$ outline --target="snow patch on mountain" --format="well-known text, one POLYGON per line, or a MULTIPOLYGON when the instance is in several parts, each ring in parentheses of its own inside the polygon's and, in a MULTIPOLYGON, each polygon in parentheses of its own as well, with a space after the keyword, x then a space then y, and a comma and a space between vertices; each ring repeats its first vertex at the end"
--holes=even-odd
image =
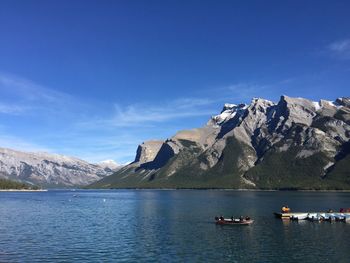
POLYGON ((106 168, 110 168, 108 169, 114 170, 118 169, 121 165, 114 161, 115 160, 107 159, 109 160, 105 160, 98 163, 96 164, 99 165, 101 167, 106 168))
POLYGON ((244 104, 238 104, 240 105, 225 103, 223 109, 220 114, 212 117, 213 122, 214 120, 215 125, 219 125, 231 119, 237 115, 235 114, 240 114, 245 110, 247 109, 248 105, 244 104))

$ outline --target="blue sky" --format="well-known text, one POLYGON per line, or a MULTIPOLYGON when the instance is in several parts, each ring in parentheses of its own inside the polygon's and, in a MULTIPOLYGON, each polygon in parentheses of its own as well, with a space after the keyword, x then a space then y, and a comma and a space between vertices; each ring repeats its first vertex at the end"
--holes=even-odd
POLYGON ((317 100, 322 98, 332 100, 341 96, 349 96, 350 70, 350 1, 344 1, 116 1, 35 1, 1 0, 0 5, 0 146, 29 151, 45 151, 75 156, 93 162, 109 159, 122 163, 133 160, 137 146, 141 142, 150 139, 171 137, 177 130, 203 126, 211 115, 218 114, 225 102, 234 103, 249 102, 252 97, 261 97, 275 101, 283 94, 317 100))

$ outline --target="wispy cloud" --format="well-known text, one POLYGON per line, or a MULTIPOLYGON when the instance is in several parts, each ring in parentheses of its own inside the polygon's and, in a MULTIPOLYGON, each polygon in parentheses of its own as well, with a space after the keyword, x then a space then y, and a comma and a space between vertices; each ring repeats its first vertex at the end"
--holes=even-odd
POLYGON ((213 106, 215 102, 214 100, 203 98, 181 98, 179 99, 171 100, 157 105, 153 105, 150 103, 144 103, 132 104, 124 106, 117 104, 114 105, 114 112, 112 116, 104 118, 91 119, 87 121, 84 121, 78 124, 83 127, 90 128, 105 126, 106 128, 111 127, 151 127, 156 123, 166 122, 172 120, 203 116, 209 116, 217 111, 213 106))
POLYGON ((16 150, 30 152, 53 152, 52 149, 51 149, 46 146, 39 145, 35 143, 29 142, 28 139, 25 140, 21 138, 1 132, 0 135, 0 147, 5 148, 10 148, 16 150))
POLYGON ((0 102, 0 114, 6 114, 17 115, 22 113, 29 109, 27 108, 29 107, 23 107, 25 106, 11 104, 3 103, 0 102))
POLYGON ((73 97, 65 93, 59 92, 52 89, 47 88, 32 81, 15 75, 0 72, 0 90, 8 95, 14 95, 18 97, 16 98, 25 101, 38 101, 38 100, 49 103, 53 103, 57 102, 66 101, 71 99, 73 97))
MULTIPOLYGON (((193 128, 183 119, 189 119, 202 116, 207 118, 218 111, 216 100, 204 98, 180 98, 163 102, 155 105, 150 102, 138 103, 128 105, 114 104, 113 112, 104 115, 100 114, 93 118, 88 118, 76 123, 73 129, 77 134, 70 136, 74 141, 67 143, 71 148, 75 148, 74 152, 79 152, 80 157, 90 161, 108 159, 114 159, 120 162, 132 161, 134 159, 137 145, 146 140, 155 139, 165 139, 173 135, 180 129, 193 128), (87 140, 93 147, 93 151, 87 151, 84 146, 87 140), (80 136, 76 135, 80 133, 80 136)), ((64 152, 72 152, 69 148, 64 152)))
POLYGON ((119 105, 115 104, 116 113, 112 121, 115 125, 120 126, 127 126, 130 124, 134 125, 136 123, 147 123, 162 122, 174 119, 185 118, 199 116, 203 116, 208 115, 213 112, 206 107, 212 104, 211 100, 203 99, 188 99, 175 100, 159 106, 148 106, 140 104, 130 105, 124 108, 119 105))
POLYGON ((339 59, 346 60, 350 59, 350 39, 343 39, 345 40, 336 41, 332 43, 330 43, 327 47, 327 49, 330 55, 335 58, 339 59))
POLYGON ((32 115, 43 118, 51 118, 54 116, 60 116, 64 118, 69 117, 75 117, 72 115, 74 108, 77 115, 80 111, 79 110, 82 106, 82 102, 78 100, 69 94, 45 87, 30 80, 14 75, 0 72, 0 91, 1 95, 0 100, 0 113, 16 115, 32 115))

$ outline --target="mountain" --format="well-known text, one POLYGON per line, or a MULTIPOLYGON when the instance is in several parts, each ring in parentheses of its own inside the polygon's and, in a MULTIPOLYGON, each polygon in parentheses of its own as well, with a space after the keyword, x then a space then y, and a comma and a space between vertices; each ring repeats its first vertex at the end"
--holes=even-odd
POLYGON ((19 182, 0 178, 0 190, 15 190, 13 189, 20 190, 38 190, 40 189, 36 186, 30 185, 23 183, 19 182))
POLYGON ((136 158, 134 162, 124 167, 112 175, 106 177, 90 186, 94 188, 239 188, 266 189, 350 189, 350 98, 339 98, 333 102, 325 100, 315 102, 302 98, 293 98, 282 95, 278 103, 255 97, 250 104, 225 104, 220 114, 212 117, 204 127, 191 130, 180 131, 174 136, 164 141, 153 141, 145 142, 138 146, 136 158))
POLYGON ((99 166, 103 168, 104 168, 104 170, 109 172, 113 172, 119 169, 120 167, 121 169, 121 165, 117 163, 113 160, 106 160, 102 161, 96 164, 99 166))
POLYGON ((85 161, 76 158, 60 155, 44 153, 37 153, 23 152, 0 147, 0 178, 9 179, 37 185, 45 187, 65 187, 84 186, 92 183, 106 176, 111 174, 117 170, 117 164, 110 161, 100 164, 91 164, 85 161))

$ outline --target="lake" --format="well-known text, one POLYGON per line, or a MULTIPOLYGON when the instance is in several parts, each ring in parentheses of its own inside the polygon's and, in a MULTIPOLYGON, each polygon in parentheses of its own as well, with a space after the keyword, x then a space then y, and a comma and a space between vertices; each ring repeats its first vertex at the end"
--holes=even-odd
POLYGON ((0 262, 190 262, 350 262, 350 223, 334 222, 285 222, 272 216, 274 211, 279 211, 282 205, 286 204, 294 211, 323 211, 330 208, 337 210, 341 207, 350 207, 350 193, 332 192, 278 192, 244 191, 194 190, 103 190, 99 191, 81 190, 77 191, 59 190, 44 192, 0 192, 0 262), (250 215, 255 221, 251 226, 218 226, 213 223, 215 215, 233 216, 250 215))

